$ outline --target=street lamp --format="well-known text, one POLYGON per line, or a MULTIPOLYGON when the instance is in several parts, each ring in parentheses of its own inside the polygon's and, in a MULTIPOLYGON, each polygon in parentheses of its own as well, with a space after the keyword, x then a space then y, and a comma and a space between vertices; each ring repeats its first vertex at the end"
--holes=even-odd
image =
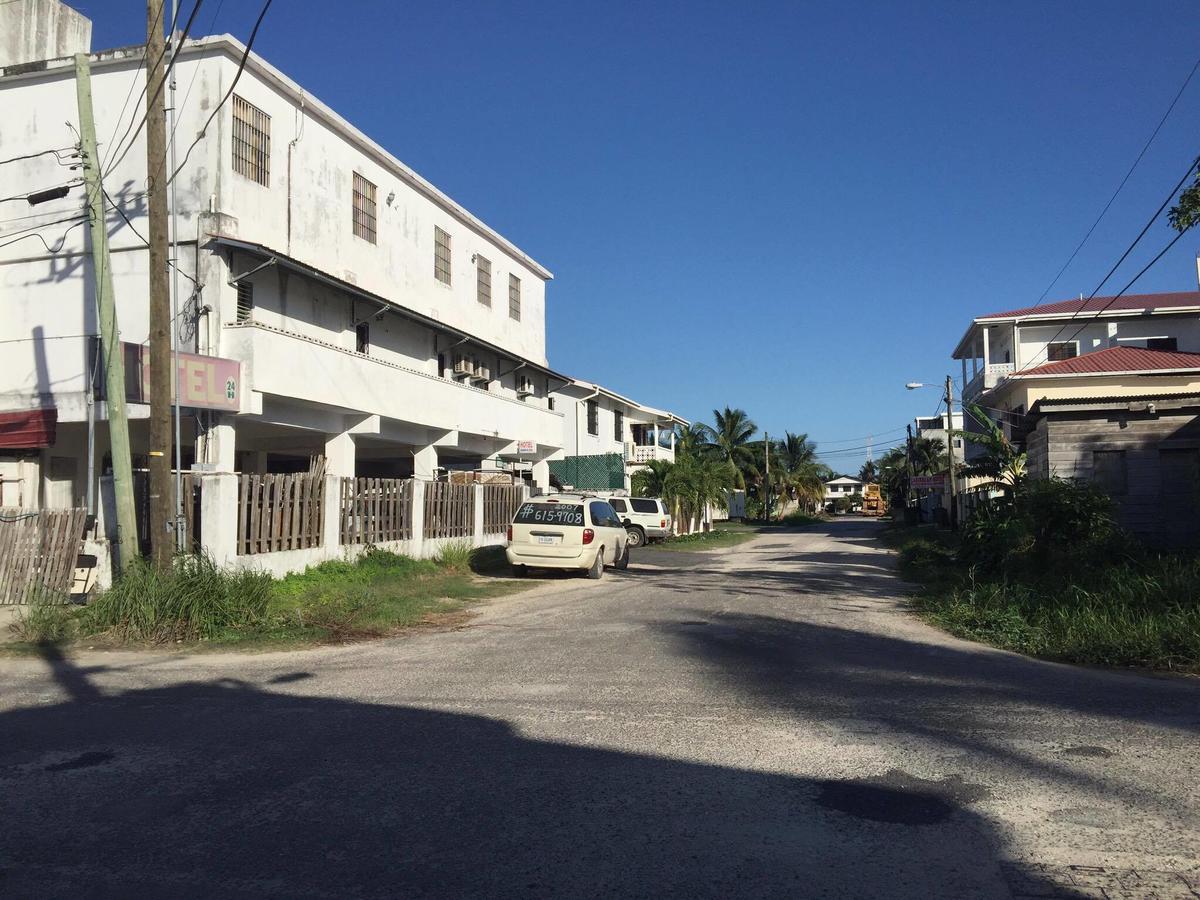
MULTIPOLYGON (((951 376, 947 375, 944 382, 945 400, 947 411, 947 449, 949 468, 950 518, 950 526, 953 531, 957 529, 958 518, 954 466, 953 413, 953 381, 951 376)), ((924 387, 936 387, 936 384, 912 381, 905 384, 906 390, 913 390, 924 387)))

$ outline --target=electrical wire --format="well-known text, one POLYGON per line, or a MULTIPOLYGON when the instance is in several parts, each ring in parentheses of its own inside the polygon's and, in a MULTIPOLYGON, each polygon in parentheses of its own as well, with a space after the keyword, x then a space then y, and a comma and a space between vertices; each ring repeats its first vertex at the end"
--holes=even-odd
MULTIPOLYGON (((183 100, 178 103, 178 109, 182 110, 186 106, 197 77, 201 67, 197 65, 193 67, 193 72, 183 96, 183 100)), ((224 4, 224 0, 219 0, 210 20, 205 33, 212 34, 214 30, 215 23, 224 4)), ((182 117, 177 117, 174 127, 169 136, 169 140, 173 142, 177 131, 182 121, 182 117)))
MULTIPOLYGON (((105 150, 105 155, 108 159, 110 153, 115 154, 116 148, 123 144, 133 126, 137 113, 137 108, 145 94, 146 88, 146 82, 144 81, 128 125, 120 140, 116 142, 116 134, 119 130, 135 86, 139 80, 139 76, 145 65, 148 49, 148 42, 143 49, 137 68, 134 72, 124 102, 115 122, 113 131, 105 150)), ((153 22, 148 30, 158 27, 166 3, 160 5, 153 22)), ((164 44, 163 51, 155 62, 156 67, 160 64, 167 51, 167 45, 164 44)), ((172 20, 170 33, 174 34, 178 10, 172 20)), ((101 169, 109 168, 105 162, 101 169)))
POLYGON ((37 158, 45 155, 54 154, 60 165, 65 165, 62 160, 59 154, 77 148, 71 147, 50 149, 34 153, 18 156, 0 161, 0 165, 25 160, 37 158))
POLYGON ((0 198, 0 202, 8 202, 18 200, 27 200, 31 196, 64 187, 68 188, 84 183, 80 177, 67 182, 27 192, 23 194, 15 195, 8 197, 0 198))
POLYGON ((30 233, 6 242, 0 243, 0 248, 6 247, 12 244, 31 238, 36 238, 41 241, 49 254, 56 254, 61 251, 70 232, 81 224, 89 220, 89 216, 82 216, 73 224, 66 229, 59 239, 55 247, 51 247, 39 232, 30 233))
POLYGON ((234 77, 231 82, 229 87, 219 103, 215 106, 207 120, 185 152, 183 159, 167 180, 168 185, 174 180, 187 163, 191 152, 205 135, 207 129, 231 95, 239 80, 249 56, 262 22, 273 1, 266 0, 250 33, 247 44, 234 77))
MULTIPOLYGON (((107 202, 120 216, 137 237, 148 245, 149 241, 134 225, 124 211, 112 198, 108 193, 106 189, 102 189, 104 198, 107 202)), ((178 272, 191 281, 194 285, 198 284, 197 280, 177 265, 173 260, 168 263, 178 272)))
MULTIPOLYGON (((1200 164, 1200 155, 1191 162, 1188 169, 1159 207, 1146 223, 1137 236, 1092 292, 1081 305, 1078 315, 1082 313, 1088 302, 1095 298, 1099 291, 1136 247, 1167 206, 1173 200, 1187 180, 1200 164)), ((1042 353, 1048 354, 1050 345, 1056 342, 1068 326, 1071 320, 1067 320, 1046 345, 1045 349, 1035 354, 1033 358, 1023 364, 1021 368, 1011 373, 1010 377, 1028 369, 1036 362, 1040 364, 1039 360, 1042 353)), ((1108 302, 1093 315, 1075 333, 1076 337, 1089 322, 1094 321, 1106 311, 1147 269, 1143 269, 1121 292, 1111 298, 1106 298, 1108 302)), ((1161 258, 1161 252, 1151 264, 1161 258)))
POLYGON ((1039 307, 1090 238, 1140 163, 1200 67, 1200 58, 1198 58, 1163 115, 1129 169, 1080 242, 1040 296, 1034 307, 1039 307))

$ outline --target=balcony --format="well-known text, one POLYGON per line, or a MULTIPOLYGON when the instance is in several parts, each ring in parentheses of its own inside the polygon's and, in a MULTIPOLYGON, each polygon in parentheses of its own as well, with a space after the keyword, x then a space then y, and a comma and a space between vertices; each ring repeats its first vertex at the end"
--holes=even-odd
POLYGON ((336 409, 366 413, 441 431, 458 431, 510 440, 530 440, 545 448, 562 446, 562 415, 528 403, 358 353, 313 338, 255 323, 224 326, 222 348, 226 355, 243 363, 243 378, 250 390, 336 409))
POLYGON ((626 465, 642 465, 654 460, 662 460, 674 463, 675 454, 673 449, 655 445, 642 445, 628 442, 625 449, 626 465))
POLYGON ((995 363, 987 365, 976 374, 966 385, 963 390, 963 401, 971 401, 982 393, 995 387, 1007 376, 1013 373, 1015 366, 1011 363, 995 363))

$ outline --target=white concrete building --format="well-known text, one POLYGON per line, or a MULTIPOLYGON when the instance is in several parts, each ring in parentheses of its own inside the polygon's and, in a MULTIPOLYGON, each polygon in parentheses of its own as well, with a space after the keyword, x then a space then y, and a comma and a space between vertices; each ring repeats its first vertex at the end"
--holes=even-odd
MULTIPOLYGON (((289 471, 306 467, 310 456, 324 455, 331 474, 432 477, 443 468, 526 467, 539 484, 548 485, 546 460, 563 448, 564 415, 551 408, 550 393, 569 380, 548 369, 545 342, 545 286, 552 273, 254 53, 238 76, 244 46, 229 35, 187 42, 178 58, 179 118, 178 230, 173 249, 181 274, 179 349, 235 362, 241 371, 236 410, 185 409, 182 464, 220 472, 289 471)), ((20 447, 0 434, 0 451, 23 458, 35 502, 68 504, 86 494, 86 423, 96 321, 92 264, 82 220, 83 192, 71 163, 77 117, 75 71, 70 57, 0 69, 0 159, 61 150, 3 166, 3 195, 19 197, 0 206, 0 280, 6 310, 0 322, 0 412, 42 411, 56 421, 50 446, 20 447), (70 184, 66 197, 31 208, 23 194, 62 183, 70 184)), ((145 80, 140 47, 91 54, 92 85, 109 208, 106 216, 122 342, 145 346, 148 332, 144 131, 138 90, 145 80)), ((146 405, 130 404, 134 457, 146 452, 146 405)), ((106 448, 104 403, 97 405, 98 475, 106 448)))
POLYGON ((573 379, 554 390, 554 407, 564 415, 563 448, 551 458, 551 472, 559 482, 581 489, 614 490, 629 490, 632 473, 652 460, 675 461, 676 426, 687 427, 690 423, 675 414, 641 404, 599 385, 573 379))

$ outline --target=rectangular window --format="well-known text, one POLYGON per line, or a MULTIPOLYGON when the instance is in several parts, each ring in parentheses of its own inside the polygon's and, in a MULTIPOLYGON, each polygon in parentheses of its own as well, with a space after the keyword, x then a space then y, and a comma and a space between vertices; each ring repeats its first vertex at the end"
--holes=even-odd
POLYGON ((477 271, 477 299, 479 303, 490 307, 492 294, 491 287, 491 266, 489 260, 480 255, 476 257, 477 271))
POLYGON ((373 244, 376 244, 376 186, 355 171, 353 178, 353 234, 373 244))
POLYGON ((1177 339, 1174 337, 1158 337, 1156 338, 1148 338, 1146 341, 1146 348, 1150 350, 1173 352, 1177 352, 1177 339))
POLYGON ((355 328, 356 336, 356 352, 363 354, 369 354, 370 343, 369 334, 369 324, 365 322, 357 324, 355 328))
POLYGON ((624 435, 623 428, 624 424, 623 419, 623 413, 619 411, 614 411, 614 440, 619 441, 623 441, 624 435))
POLYGON ((1075 358, 1078 354, 1078 343, 1071 341, 1067 342, 1054 342, 1049 344, 1047 352, 1049 361, 1060 361, 1075 358))
POLYGON ((437 280, 447 285, 451 285, 451 235, 435 225, 434 232, 435 244, 434 273, 437 280))
POLYGON ((517 276, 510 274, 509 279, 509 310, 510 318, 520 321, 521 317, 521 287, 520 280, 517 276))
POLYGON ((547 409, 550 411, 555 411, 555 399, 552 395, 547 398, 547 409))
POLYGON ((1100 487, 1112 496, 1125 495, 1127 488, 1126 462, 1125 451, 1093 451, 1093 481, 1100 487))
POLYGON ((252 321, 254 305, 253 283, 244 280, 237 282, 236 321, 240 323, 252 321))
POLYGON ((270 172, 270 116, 234 93, 232 97, 233 128, 232 134, 233 170, 264 186, 269 186, 270 172))
POLYGON ((596 400, 586 400, 587 426, 587 430, 590 435, 599 435, 598 422, 598 404, 596 400))

